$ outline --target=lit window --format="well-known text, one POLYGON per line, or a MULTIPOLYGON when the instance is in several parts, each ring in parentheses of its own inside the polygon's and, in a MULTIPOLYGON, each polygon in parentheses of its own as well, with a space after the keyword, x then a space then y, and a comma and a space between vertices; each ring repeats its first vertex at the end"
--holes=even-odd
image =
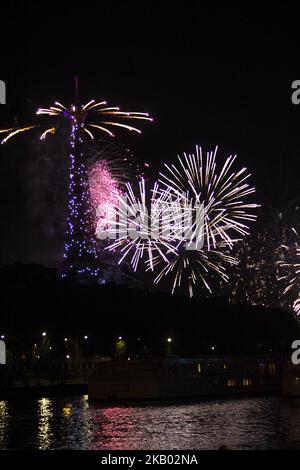
POLYGON ((201 374, 202 370, 201 365, 201 363, 198 363, 197 366, 198 373, 201 374))
POLYGON ((244 378, 243 381, 243 386, 251 386, 252 384, 252 379, 250 378, 244 378))
POLYGON ((275 375, 276 373, 276 365, 273 363, 269 363, 269 371, 270 375, 275 375))
POLYGON ((228 379, 228 387, 232 387, 236 386, 236 379, 228 379))

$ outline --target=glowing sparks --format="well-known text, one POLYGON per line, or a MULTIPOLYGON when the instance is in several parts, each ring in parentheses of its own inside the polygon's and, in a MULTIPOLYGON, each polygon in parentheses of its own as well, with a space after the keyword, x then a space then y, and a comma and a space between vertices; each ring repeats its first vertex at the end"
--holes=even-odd
POLYGON ((55 105, 58 106, 63 109, 67 111, 67 108, 59 102, 58 103, 56 100, 55 105))
POLYGON ((189 296, 193 297, 194 293, 194 289, 199 279, 207 290, 212 293, 209 279, 216 275, 226 282, 230 279, 226 273, 226 265, 236 265, 238 260, 224 252, 224 245, 222 245, 216 250, 205 250, 205 249, 190 251, 185 250, 181 244, 176 249, 175 256, 168 257, 167 263, 163 263, 163 260, 157 256, 154 261, 155 268, 161 268, 158 274, 154 280, 155 284, 159 283, 165 276, 173 275, 172 290, 173 294, 176 289, 187 286, 189 296))
POLYGON ((94 137, 92 133, 86 128, 84 128, 84 130, 89 136, 93 141, 94 137))
POLYGON ((236 156, 229 156, 222 165, 217 160, 217 148, 204 156, 201 147, 196 146, 196 154, 186 154, 182 157, 178 157, 177 164, 165 164, 166 171, 160 174, 160 182, 168 193, 168 197, 178 201, 172 208, 178 207, 178 203, 185 207, 186 221, 189 221, 189 211, 196 207, 202 207, 203 213, 201 221, 201 230, 196 229, 195 222, 189 222, 191 228, 182 235, 181 225, 183 220, 175 216, 175 243, 173 253, 166 253, 167 261, 158 255, 148 265, 148 269, 160 269, 153 282, 158 283, 166 276, 173 276, 172 292, 179 288, 186 286, 190 297, 194 295, 194 289, 198 280, 211 293, 211 279, 215 283, 215 278, 227 282, 229 277, 226 273, 226 267, 237 265, 237 259, 229 253, 237 241, 236 235, 243 236, 249 233, 249 227, 243 221, 255 221, 257 216, 251 213, 259 205, 243 201, 244 199, 254 193, 255 189, 249 185, 247 181, 250 176, 244 168, 235 171, 234 167, 236 156), (191 244, 193 239, 194 248, 190 250, 191 244), (202 240, 201 245, 198 238, 202 240))
POLYGON ((106 225, 106 220, 110 220, 113 216, 115 209, 118 205, 118 198, 121 194, 120 186, 117 180, 113 176, 109 168, 109 163, 100 160, 95 162, 91 167, 89 171, 89 185, 92 207, 96 215, 97 225, 96 233, 105 229, 106 225))
POLYGON ((31 125, 33 126, 28 126, 26 127, 5 129, 1 130, 1 133, 9 132, 7 136, 2 140, 1 144, 3 144, 7 142, 8 140, 21 133, 27 132, 39 126, 31 125))
POLYGON ((99 259, 98 246, 95 233, 96 222, 94 213, 97 208, 98 228, 103 229, 103 220, 110 217, 112 207, 118 202, 117 198, 120 194, 118 182, 110 171, 110 167, 103 162, 90 167, 91 160, 90 155, 85 152, 86 140, 94 140, 94 130, 96 130, 114 137, 111 127, 142 133, 139 129, 127 124, 122 124, 122 119, 140 120, 143 116, 147 121, 152 120, 142 113, 121 112, 119 107, 107 106, 107 101, 99 101, 91 100, 84 104, 77 103, 66 106, 57 101, 53 106, 38 109, 36 115, 40 117, 37 125, 12 127, 0 130, 4 137, 2 144, 20 133, 26 132, 37 127, 41 128, 40 140, 45 140, 49 135, 58 133, 61 127, 68 130, 68 137, 70 148, 69 184, 67 229, 64 253, 64 264, 65 268, 63 276, 67 276, 69 272, 80 276, 89 275, 103 282, 102 269, 99 265, 99 259))
MULTIPOLYGON (((104 132, 108 134, 112 137, 114 137, 114 134, 112 132, 105 128, 101 126, 94 124, 89 124, 89 126, 103 131, 104 132)), ((84 129, 86 129, 85 127, 84 129)))
POLYGON ((90 107, 90 105, 91 105, 96 102, 93 100, 92 100, 90 101, 84 105, 82 107, 83 111, 84 110, 90 107))
POLYGON ((260 205, 242 202, 244 198, 254 193, 255 189, 246 182, 251 175, 246 173, 246 167, 236 172, 233 168, 237 156, 231 156, 226 159, 225 163, 218 168, 216 157, 218 146, 214 151, 208 152, 204 158, 201 147, 196 146, 196 154, 186 154, 182 157, 178 156, 178 164, 169 165, 165 164, 166 172, 161 174, 159 182, 169 189, 173 194, 188 200, 193 203, 199 203, 204 205, 205 214, 204 229, 208 249, 215 247, 218 239, 223 241, 230 245, 232 232, 243 236, 249 234, 249 227, 243 221, 255 221, 257 216, 250 212, 260 205))
POLYGON ((109 227, 113 225, 119 229, 119 238, 108 247, 110 251, 120 247, 121 256, 119 264, 128 256, 134 270, 137 270, 140 261, 146 256, 148 262, 153 271, 153 263, 156 253, 167 262, 165 252, 175 252, 172 242, 175 240, 174 235, 169 229, 174 215, 167 209, 170 203, 167 192, 160 192, 158 185, 156 183, 151 192, 150 201, 151 211, 148 211, 146 203, 147 198, 145 180, 142 178, 139 182, 139 191, 137 197, 131 184, 127 183, 126 188, 119 200, 117 211, 119 217, 107 221, 109 227))
POLYGON ((86 104, 88 105, 83 105, 88 107, 83 109, 88 109, 90 110, 94 108, 96 108, 100 106, 104 106, 108 103, 106 101, 98 102, 96 104, 94 100, 92 100, 94 104, 90 105, 86 104))
POLYGON ((203 157, 201 148, 197 146, 195 155, 184 154, 184 158, 178 157, 179 164, 164 165, 167 171, 160 174, 161 178, 154 186, 151 192, 151 196, 147 198, 144 178, 140 180, 138 197, 130 184, 126 184, 126 190, 119 199, 118 214, 114 219, 112 231, 119 229, 118 238, 107 248, 111 250, 120 249, 122 255, 120 263, 129 256, 132 267, 136 270, 140 262, 144 261, 147 271, 159 270, 153 282, 158 283, 166 276, 173 275, 172 294, 178 288, 187 286, 189 295, 193 297, 195 286, 198 280, 209 292, 213 292, 209 280, 217 278, 227 283, 229 277, 226 273, 226 267, 236 265, 238 260, 229 253, 238 240, 232 234, 242 236, 248 234, 248 227, 243 221, 253 221, 257 218, 251 211, 259 206, 253 203, 243 202, 245 198, 254 193, 255 189, 247 183, 249 176, 245 168, 234 170, 235 157, 230 156, 218 170, 216 156, 217 148, 203 157), (145 202, 149 202, 148 208, 145 202))
POLYGON ((15 130, 15 127, 11 128, 3 129, 0 129, 0 134, 3 133, 7 133, 12 131, 15 130))
POLYGON ((119 122, 103 120, 101 119, 110 116, 114 118, 152 121, 153 119, 146 113, 120 111, 120 108, 115 106, 107 107, 107 101, 95 102, 95 100, 91 100, 83 105, 76 107, 72 105, 69 110, 65 106, 58 102, 55 103, 56 106, 52 106, 49 108, 41 108, 37 111, 37 115, 61 116, 76 120, 81 122, 83 129, 89 136, 92 140, 94 138, 94 134, 87 127, 97 129, 114 137, 113 131, 112 133, 109 127, 113 126, 136 132, 140 134, 141 130, 129 125, 119 122))
POLYGON ((147 121, 153 122, 153 118, 149 117, 150 116, 146 113, 134 113, 117 111, 113 111, 113 110, 117 110, 120 108, 105 108, 102 110, 98 112, 101 112, 103 114, 109 114, 119 116, 121 116, 125 118, 134 119, 146 120, 147 121), (105 110, 111 110, 109 113, 105 110))
POLYGON ((299 237, 298 233, 295 228, 291 228, 296 240, 295 242, 288 245, 281 245, 281 249, 283 250, 283 259, 279 260, 277 264, 279 269, 279 274, 278 281, 284 281, 286 286, 283 293, 284 295, 289 294, 289 297, 291 300, 292 307, 296 315, 299 316, 300 314, 300 246, 299 237))
POLYGON ((300 298, 298 297, 296 301, 295 299, 293 306, 295 314, 298 316, 300 315, 300 298))
MULTIPOLYGON (((55 105, 48 108, 39 108, 35 114, 39 116, 48 116, 52 119, 56 120, 54 125, 49 126, 49 122, 45 124, 45 128, 42 133, 40 138, 44 141, 49 134, 54 134, 65 119, 73 124, 77 123, 89 138, 93 140, 95 136, 91 129, 95 129, 114 138, 114 134, 111 130, 111 127, 117 127, 131 132, 132 131, 140 134, 141 130, 131 125, 122 123, 122 119, 136 121, 142 120, 147 121, 154 121, 147 113, 120 111, 120 108, 115 106, 108 106, 106 101, 95 102, 95 100, 89 100, 86 104, 66 106, 57 101, 54 103, 55 105)), ((0 129, 0 134, 7 134, 1 143, 5 143, 10 139, 19 134, 30 130, 36 127, 44 127, 44 122, 38 123, 40 124, 24 127, 13 127, 5 129, 0 129)))
POLYGON ((138 129, 131 126, 119 123, 109 122, 104 121, 103 123, 107 125, 115 126, 120 127, 121 127, 130 131, 134 131, 140 134, 141 134, 141 131, 138 129))
POLYGON ((56 128, 54 127, 47 129, 45 132, 44 131, 40 137, 41 140, 44 140, 48 134, 55 134, 56 130, 56 128))

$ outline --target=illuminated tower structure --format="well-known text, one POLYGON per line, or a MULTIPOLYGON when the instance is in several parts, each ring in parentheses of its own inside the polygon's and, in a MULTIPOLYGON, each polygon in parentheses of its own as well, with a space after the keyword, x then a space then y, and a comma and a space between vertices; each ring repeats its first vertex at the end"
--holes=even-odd
POLYGON ((66 120, 69 127, 68 137, 70 150, 69 155, 69 193, 68 206, 67 229, 63 261, 60 267, 62 277, 70 276, 84 279, 88 278, 103 283, 103 279, 97 247, 96 230, 96 219, 91 201, 88 172, 88 160, 84 146, 87 136, 93 140, 95 131, 114 137, 112 129, 116 128, 141 133, 140 129, 127 124, 128 120, 141 121, 153 121, 148 113, 123 111, 117 106, 107 106, 106 101, 97 102, 92 100, 85 104, 80 104, 78 96, 78 78, 75 76, 75 104, 68 107, 56 101, 54 106, 47 108, 38 108, 36 115, 46 117, 30 125, 17 126, 0 129, 0 135, 4 137, 1 141, 2 145, 16 136, 37 129, 41 130, 40 139, 45 140, 50 134, 55 135, 66 120))
POLYGON ((88 274, 97 279, 101 276, 101 271, 98 260, 95 231, 95 219, 91 205, 88 178, 88 171, 87 164, 84 157, 83 144, 83 131, 85 116, 85 112, 74 104, 70 111, 66 111, 65 115, 70 121, 71 128, 70 137, 70 159, 69 182, 68 207, 67 230, 64 251, 64 257, 62 265, 62 276, 72 275, 78 277, 84 277, 88 274))

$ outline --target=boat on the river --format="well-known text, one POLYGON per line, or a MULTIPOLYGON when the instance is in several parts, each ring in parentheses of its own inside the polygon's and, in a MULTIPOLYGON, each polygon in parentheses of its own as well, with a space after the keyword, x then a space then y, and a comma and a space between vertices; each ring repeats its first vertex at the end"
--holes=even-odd
POLYGON ((283 375, 282 384, 282 392, 284 396, 289 397, 300 397, 300 365, 296 366, 295 365, 291 365, 284 371, 283 375))
POLYGON ((99 364, 88 380, 88 393, 90 401, 104 400, 151 399, 180 398, 198 397, 203 396, 265 394, 280 393, 281 387, 282 373, 286 365, 286 360, 258 359, 208 358, 201 357, 191 358, 168 357, 160 360, 113 361, 99 364))

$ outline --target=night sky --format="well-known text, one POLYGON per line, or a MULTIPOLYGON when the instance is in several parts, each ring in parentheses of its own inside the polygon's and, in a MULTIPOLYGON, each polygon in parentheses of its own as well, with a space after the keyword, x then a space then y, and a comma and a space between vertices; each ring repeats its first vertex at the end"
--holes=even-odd
MULTIPOLYGON (((130 147, 136 157, 151 164, 152 176, 161 169, 163 162, 168 162, 184 151, 192 151, 196 143, 208 150, 219 144, 219 156, 224 158, 231 153, 238 154, 240 165, 250 168, 257 191, 257 202, 262 204, 262 213, 271 206, 280 210, 288 200, 298 197, 300 133, 300 107, 291 103, 291 83, 300 77, 300 31, 296 12, 281 1, 267 11, 215 7, 208 10, 201 1, 189 1, 184 3, 166 2, 170 5, 162 7, 161 2, 86 2, 82 3, 55 1, 48 3, 10 1, 8 6, 1 6, 1 47, 0 78, 7 84, 7 105, 0 105, 0 125, 31 122, 37 107, 51 105, 56 99, 68 104, 74 97, 73 76, 78 74, 80 78, 80 95, 82 99, 103 98, 123 108, 149 112, 155 119, 154 125, 145 126, 142 136, 120 134, 120 140, 130 147)), ((1 168, 0 178, 1 242, 0 264, 37 261, 53 267, 59 262, 63 247, 63 224, 65 209, 64 190, 67 180, 63 145, 47 143, 47 151, 42 148, 34 135, 21 137, 0 148, 1 168)))

